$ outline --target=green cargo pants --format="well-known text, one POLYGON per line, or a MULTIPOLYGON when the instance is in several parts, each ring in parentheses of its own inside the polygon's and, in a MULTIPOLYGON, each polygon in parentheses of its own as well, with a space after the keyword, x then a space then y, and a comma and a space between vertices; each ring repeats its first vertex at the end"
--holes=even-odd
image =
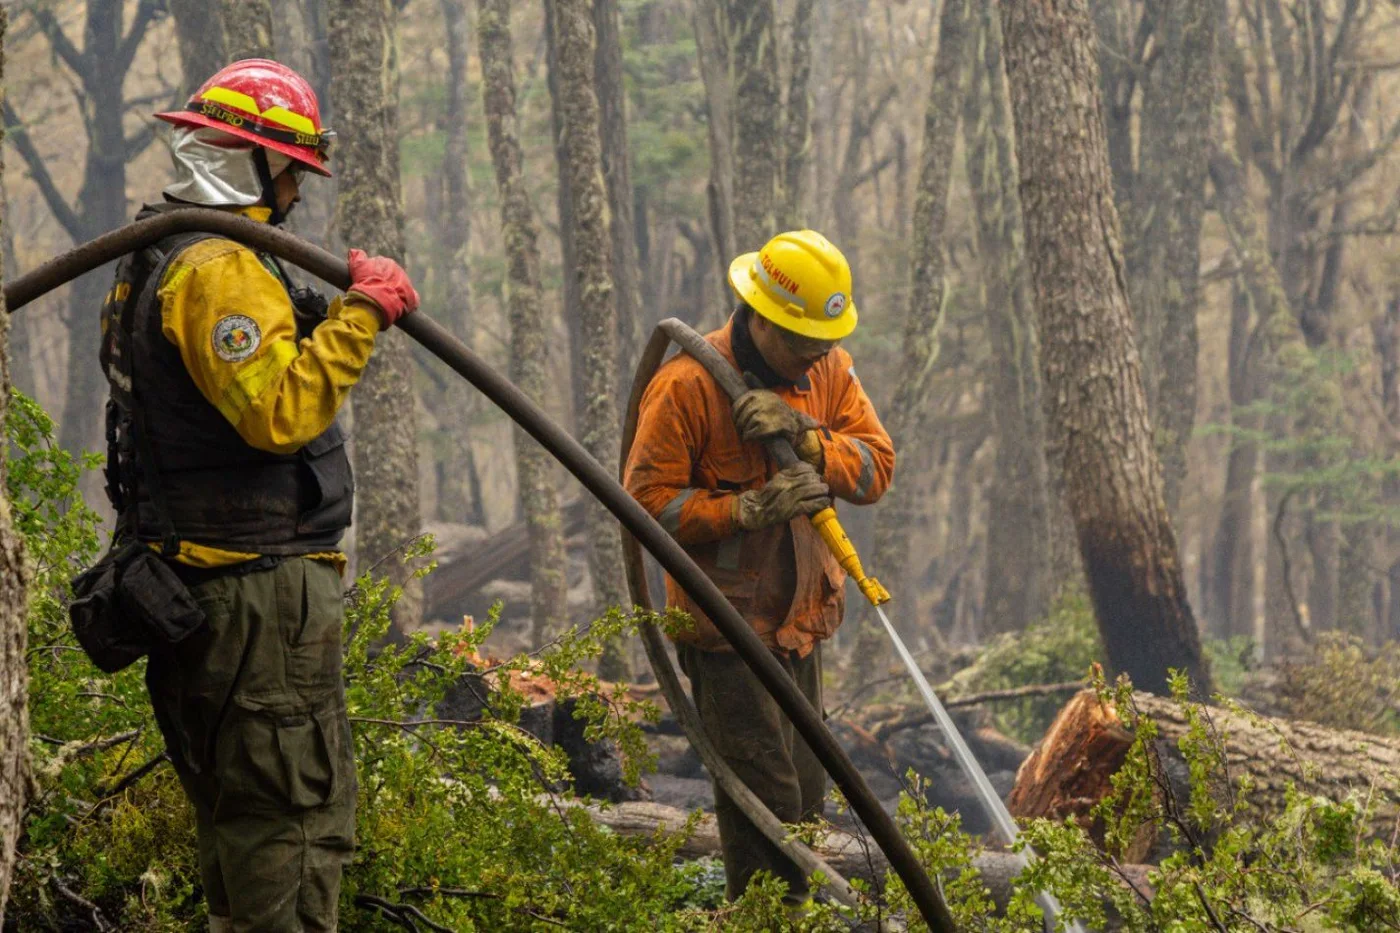
MULTIPOLYGON (((681 666, 691 682, 693 696, 707 735, 740 779, 785 823, 797 823, 819 816, 823 808, 827 773, 787 717, 741 659, 734 652, 707 652, 688 645, 678 645, 677 652, 681 666)), ((803 873, 746 818, 727 794, 715 787, 715 807, 729 899, 741 897, 755 873, 763 869, 788 883, 788 900, 803 901, 809 889, 803 873)), ((781 653, 774 655, 816 709, 822 710, 820 645, 804 659, 781 653)))
POLYGON ((169 754, 196 815, 200 866, 213 931, 335 931, 342 869, 353 853, 356 789, 354 760, 342 680, 341 637, 343 613, 339 574, 324 562, 295 557, 264 571, 224 576, 190 586, 208 623, 177 646, 164 646, 150 657, 146 683, 169 754))

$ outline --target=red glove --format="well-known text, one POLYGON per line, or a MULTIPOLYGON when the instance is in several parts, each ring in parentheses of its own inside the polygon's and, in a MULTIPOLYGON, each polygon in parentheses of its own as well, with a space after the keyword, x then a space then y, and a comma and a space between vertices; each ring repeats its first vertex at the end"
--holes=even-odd
POLYGON ((420 299, 405 270, 394 260, 384 257, 369 257, 363 250, 351 249, 347 257, 352 281, 347 293, 368 300, 382 312, 386 329, 394 326, 401 317, 418 309, 420 299))

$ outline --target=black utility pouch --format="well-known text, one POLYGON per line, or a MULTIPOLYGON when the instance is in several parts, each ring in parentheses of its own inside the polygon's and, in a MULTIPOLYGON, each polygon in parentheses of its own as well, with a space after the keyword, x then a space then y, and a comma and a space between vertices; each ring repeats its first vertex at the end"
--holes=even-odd
POLYGON ((179 643, 202 625, 205 618, 193 595, 169 564, 148 548, 144 548, 123 569, 118 582, 118 609, 156 641, 171 644, 179 643))
POLYGON ((73 580, 74 599, 68 610, 76 638, 93 664, 106 673, 117 673, 149 653, 156 642, 178 643, 204 623, 204 614, 183 582, 160 557, 142 543, 131 542, 114 548, 93 567, 73 580))
POLYGON ((74 598, 69 608, 70 620, 77 640, 93 664, 106 673, 116 673, 146 655, 150 649, 150 636, 135 625, 118 607, 118 589, 122 566, 132 558, 141 545, 130 543, 119 548, 115 546, 90 569, 72 580, 74 598))

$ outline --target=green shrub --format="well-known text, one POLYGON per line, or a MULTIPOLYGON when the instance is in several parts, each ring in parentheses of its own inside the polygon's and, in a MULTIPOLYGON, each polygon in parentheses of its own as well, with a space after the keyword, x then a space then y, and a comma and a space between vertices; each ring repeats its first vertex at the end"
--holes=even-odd
POLYGON ((1379 649, 1370 649, 1356 636, 1338 632, 1321 633, 1302 658, 1282 662, 1278 667, 1279 679, 1272 700, 1283 715, 1332 727, 1358 730, 1395 736, 1400 729, 1400 644, 1389 642, 1379 649))
MULTIPOLYGON (((1092 664, 1102 660, 1103 655, 1093 609, 1087 596, 1081 591, 1069 591, 1058 599, 1045 619, 1035 622, 1022 631, 998 635, 983 650, 974 664, 955 675, 948 683, 949 695, 956 696, 1033 684, 1059 683, 1085 678, 1092 664)), ((1063 705, 1064 696, 1026 697, 996 704, 993 715, 996 724, 1004 733, 1025 743, 1037 742, 1063 705)))
MULTIPOLYGON (((572 631, 532 657, 516 657, 484 672, 493 689, 483 719, 465 724, 437 721, 435 709, 449 687, 477 664, 476 654, 495 623, 377 651, 398 589, 363 577, 351 591, 346 624, 347 699, 354 726, 360 785, 359 848, 345 878, 341 909, 344 930, 444 927, 457 930, 752 931, 831 933, 895 912, 913 915, 908 896, 892 877, 882 898, 871 891, 858 911, 815 902, 795 911, 783 903, 781 883, 763 879, 735 904, 721 904, 713 861, 681 862, 676 856, 684 837, 626 840, 595 824, 569 791, 564 758, 517 727, 523 697, 509 686, 512 674, 550 677, 563 697, 575 697, 589 737, 616 740, 633 780, 651 763, 636 720, 657 714, 619 689, 606 691, 580 667, 637 621, 614 612, 583 631, 572 631)), ((29 617, 36 794, 28 806, 6 929, 94 929, 94 908, 112 928, 128 931, 186 931, 204 923, 190 810, 168 765, 144 695, 141 664, 110 678, 92 668, 73 642, 66 622, 67 579, 100 550, 99 522, 73 491, 91 460, 75 461, 52 445, 52 424, 33 403, 17 395, 7 426, 14 452, 7 489, 36 570, 29 617)), ((1043 857, 1023 878, 1009 911, 998 917, 972 859, 979 842, 961 832, 957 817, 925 806, 916 774, 897 817, 923 865, 943 879, 943 890, 963 933, 1028 933, 1041 929, 1033 892, 1043 887, 1094 926, 1109 903, 1133 931, 1284 930, 1375 930, 1400 928, 1396 854, 1389 840, 1370 839, 1367 804, 1290 795, 1286 813, 1263 827, 1244 821, 1245 780, 1229 780, 1220 740, 1198 707, 1178 698, 1194 724, 1182 748, 1192 778, 1190 800, 1174 800, 1162 775, 1152 723, 1134 714, 1126 685, 1115 696, 1137 738, 1103 811, 1114 845, 1143 822, 1166 826, 1183 847, 1152 874, 1150 902, 1122 884, 1112 852, 1100 853, 1076 826, 1035 821, 1025 835, 1043 857)), ((1077 677, 1097 652, 1087 606, 1072 599, 1018 641, 998 642, 979 666, 975 688, 1077 677)), ((1007 714, 1028 729, 1046 711, 1036 704, 1007 714)))

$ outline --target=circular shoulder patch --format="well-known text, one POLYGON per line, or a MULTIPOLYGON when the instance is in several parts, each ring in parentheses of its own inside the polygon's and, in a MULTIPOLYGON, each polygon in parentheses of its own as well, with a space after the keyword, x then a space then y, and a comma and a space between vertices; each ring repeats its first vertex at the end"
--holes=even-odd
POLYGON ((222 318, 215 324, 212 335, 212 343, 214 351, 219 358, 227 362, 236 363, 248 359, 260 346, 261 336, 260 328, 254 320, 244 315, 230 315, 222 318))
POLYGON ((833 319, 839 317, 845 309, 847 304, 847 296, 841 292, 835 292, 826 300, 824 308, 826 316, 833 319))

